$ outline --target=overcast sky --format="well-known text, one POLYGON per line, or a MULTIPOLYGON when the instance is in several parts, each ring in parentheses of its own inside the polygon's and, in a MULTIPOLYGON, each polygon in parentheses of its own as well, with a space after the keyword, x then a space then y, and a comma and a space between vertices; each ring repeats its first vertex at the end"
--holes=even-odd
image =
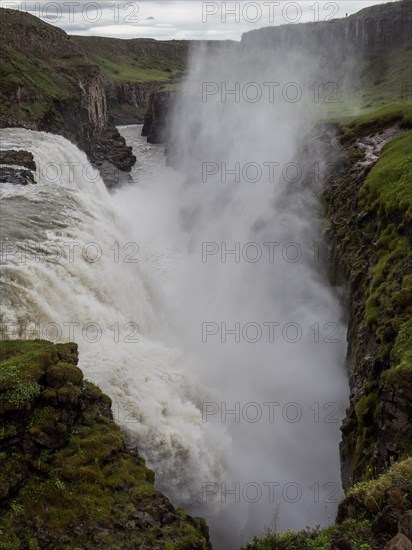
POLYGON ((365 7, 392 0, 345 0, 327 1, 306 0, 292 1, 286 0, 254 2, 250 0, 225 2, 194 0, 145 0, 128 2, 108 0, 88 1, 65 0, 58 2, 0 0, 0 6, 27 11, 54 25, 61 27, 70 34, 132 38, 147 37, 159 39, 227 39, 239 40, 243 32, 267 26, 310 21, 321 21, 353 14, 365 7))

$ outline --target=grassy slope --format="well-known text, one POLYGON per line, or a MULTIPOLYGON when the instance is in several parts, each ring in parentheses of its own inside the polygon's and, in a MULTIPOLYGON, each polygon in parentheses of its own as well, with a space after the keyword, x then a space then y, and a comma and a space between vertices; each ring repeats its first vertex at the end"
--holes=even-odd
POLYGON ((12 48, 3 45, 3 53, 0 63, 0 78, 2 82, 0 93, 1 114, 7 116, 8 111, 12 111, 14 117, 29 122, 41 120, 47 114, 51 113, 55 101, 65 101, 75 98, 74 93, 70 83, 64 75, 59 73, 59 67, 48 62, 23 55, 12 48), (19 88, 24 89, 22 101, 18 103, 15 98, 19 88))
POLYGON ((73 344, 54 345, 48 341, 7 341, 0 343, 0 466, 0 550, 57 548, 68 549, 91 547, 98 549, 127 549, 144 547, 183 550, 207 548, 205 525, 196 522, 181 509, 177 510, 154 488, 154 475, 136 453, 127 452, 123 435, 113 420, 110 411, 111 400, 94 385, 84 380, 81 370, 77 366, 77 346, 73 344))
POLYGON ((76 99, 78 92, 76 83, 73 79, 73 72, 92 65, 77 48, 71 47, 63 32, 35 18, 13 10, 1 9, 1 41, 2 55, 0 61, 0 76, 2 83, 0 87, 0 114, 4 117, 10 116, 30 123, 35 123, 46 117, 50 119, 55 113, 55 104, 69 102, 76 99), (48 48, 41 48, 41 39, 34 41, 36 36, 41 36, 47 29, 51 29, 47 40, 54 40, 62 45, 53 51, 54 44, 48 48))
POLYGON ((73 36, 72 40, 84 49, 88 58, 94 63, 100 67, 102 74, 115 82, 126 82, 140 84, 151 82, 167 82, 180 77, 185 68, 186 62, 186 47, 182 41, 169 41, 159 42, 152 40, 139 39, 135 40, 125 40, 97 37, 87 37, 73 36))

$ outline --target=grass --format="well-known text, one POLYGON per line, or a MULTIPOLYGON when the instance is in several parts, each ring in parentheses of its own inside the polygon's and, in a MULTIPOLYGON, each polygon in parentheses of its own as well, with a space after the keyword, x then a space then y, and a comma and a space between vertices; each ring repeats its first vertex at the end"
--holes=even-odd
POLYGON ((399 212, 406 220, 412 220, 412 131, 387 143, 383 150, 379 162, 373 167, 359 193, 360 207, 367 211, 374 211, 380 216, 390 216, 399 212))
POLYGON ((26 56, 7 46, 3 46, 3 54, 0 64, 0 76, 2 83, 0 90, 1 113, 6 114, 9 110, 13 110, 13 115, 25 120, 38 120, 53 111, 53 101, 67 101, 74 97, 71 87, 65 78, 57 73, 55 69, 45 62, 26 56), (19 101, 15 100, 19 95, 19 90, 24 90, 19 101))
POLYGON ((175 72, 169 70, 164 66, 164 62, 158 63, 153 59, 148 59, 140 63, 136 61, 126 62, 121 62, 95 55, 88 55, 89 59, 94 63, 99 66, 102 74, 114 81, 119 82, 126 82, 139 84, 153 82, 169 82, 174 76, 175 72))
POLYGON ((123 40, 99 37, 82 37, 74 36, 70 38, 84 50, 89 61, 99 66, 102 74, 115 82, 123 82, 141 84, 152 82, 167 83, 181 78, 186 68, 187 47, 182 42, 174 41, 157 42, 153 40, 138 39, 134 40, 123 40))

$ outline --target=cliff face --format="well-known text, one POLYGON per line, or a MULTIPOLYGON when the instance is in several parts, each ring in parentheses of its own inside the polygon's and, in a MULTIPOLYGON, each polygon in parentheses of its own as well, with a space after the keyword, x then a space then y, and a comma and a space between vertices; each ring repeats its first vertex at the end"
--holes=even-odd
POLYGON ((190 42, 177 40, 165 41, 159 41, 151 39, 134 39, 128 40, 100 37, 89 37, 73 36, 72 41, 83 50, 90 61, 98 65, 104 78, 104 86, 107 99, 110 118, 116 124, 134 124, 143 122, 145 113, 148 107, 150 95, 168 83, 179 80, 187 66, 187 59, 190 42))
POLYGON ((175 509, 168 499, 154 488, 154 473, 146 467, 136 448, 127 446, 118 426, 113 422, 110 399, 95 386, 84 380, 82 372, 77 366, 78 357, 76 344, 54 345, 48 341, 3 341, 0 346, 0 548, 10 550, 28 548, 36 550, 51 548, 67 549, 78 548, 109 549, 209 549, 207 526, 203 520, 190 518, 182 509, 175 509))
POLYGON ((149 105, 144 120, 144 125, 142 131, 142 136, 147 136, 147 141, 150 143, 155 143, 159 144, 167 142, 169 137, 168 132, 168 123, 170 114, 174 104, 177 92, 175 91, 160 90, 151 94, 149 101, 149 105))
POLYGON ((349 321, 348 336, 348 366, 351 391, 349 408, 342 427, 343 438, 341 443, 342 479, 346 489, 355 482, 373 477, 386 470, 391 463, 411 454, 412 434, 412 306, 412 280, 410 276, 412 257, 412 211, 410 195, 411 159, 408 153, 412 147, 412 131, 405 133, 402 115, 394 113, 391 117, 345 128, 342 138, 344 146, 342 154, 326 183, 324 197, 327 208, 327 235, 329 243, 332 281, 347 288, 349 321))
POLYGON ((367 8, 346 18, 314 23, 307 23, 300 25, 285 25, 277 27, 270 27, 248 32, 242 35, 242 45, 251 47, 256 44, 272 45, 274 47, 285 47, 302 50, 307 48, 311 52, 319 51, 323 49, 328 55, 340 53, 345 57, 353 51, 360 51, 368 54, 385 48, 392 49, 401 46, 411 38, 410 23, 410 7, 407 0, 401 2, 393 2, 367 8))
POLYGON ((136 160, 115 127, 109 121, 104 84, 99 68, 88 61, 82 51, 64 31, 47 24, 26 13, 13 10, 0 9, 2 22, 0 35, 3 51, 2 76, 3 85, 1 92, 2 107, 0 117, 0 126, 5 127, 19 126, 37 130, 59 133, 77 143, 88 155, 91 161, 100 168, 107 183, 113 184, 117 170, 130 171, 136 160))
POLYGON ((144 122, 145 115, 149 105, 151 94, 159 90, 164 85, 160 82, 139 83, 125 82, 116 82, 104 76, 104 86, 107 100, 110 119, 113 123, 117 125, 140 124, 144 122))

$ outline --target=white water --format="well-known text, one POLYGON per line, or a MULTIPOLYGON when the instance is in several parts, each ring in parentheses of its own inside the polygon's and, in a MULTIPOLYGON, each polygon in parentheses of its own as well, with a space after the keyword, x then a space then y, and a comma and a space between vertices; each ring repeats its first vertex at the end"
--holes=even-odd
MULTIPOLYGON (((319 227, 313 194, 298 187, 284 200, 287 184, 278 177, 274 183, 221 182, 219 175, 202 184, 201 162, 288 162, 295 156, 301 135, 310 119, 304 106, 230 105, 204 104, 193 93, 177 111, 175 126, 183 175, 165 166, 161 147, 147 147, 134 126, 122 129, 142 163, 138 182, 109 195, 97 174, 89 167, 85 155, 62 137, 16 129, 3 131, 2 147, 33 151, 38 168, 38 186, 3 186, 2 236, 8 244, 3 281, 6 327, 17 336, 19 326, 27 336, 30 321, 48 338, 73 339, 80 345, 80 365, 88 378, 99 384, 113 399, 116 418, 156 472, 157 485, 177 503, 208 519, 215 549, 236 548, 268 527, 297 529, 332 522, 339 493, 339 426, 348 394, 344 369, 345 331, 339 302, 311 259, 310 247, 318 237, 319 227), (280 242, 270 263, 267 254, 258 262, 234 261, 231 255, 224 264, 219 253, 202 262, 202 242, 226 243, 228 249, 251 242, 280 242), (251 322, 263 329, 261 341, 254 343, 228 335, 224 344, 220 332, 202 343, 202 326, 206 322, 230 327, 251 322), (282 257, 282 248, 289 242, 299 243, 304 255, 296 264, 282 257), (301 328, 301 339, 293 344, 293 328, 282 339, 282 329, 290 323, 301 328), (102 337, 92 344, 93 328, 82 334, 88 323, 97 323, 102 337), (222 416, 222 408, 233 410, 238 402, 243 414, 222 416), (59 163, 60 176, 45 168, 49 161, 59 163), (332 331, 328 324, 339 329, 333 344, 324 341, 332 331), (54 243, 48 254, 39 254, 39 244, 54 243), (279 323, 270 342, 266 323, 279 323), (216 414, 201 418, 205 402, 216 414), (58 334, 46 322, 57 323, 64 333, 58 334), (100 250, 101 258, 93 263, 86 260, 100 250), (68 242, 78 242, 70 260, 68 242), (205 485, 216 495, 203 498, 205 485), (78 323, 69 336, 68 322, 78 323), (278 506, 279 516, 275 525, 272 514, 278 506), (225 495, 221 484, 236 491, 225 495), (316 342, 314 327, 318 322, 320 333, 316 342), (260 407, 262 418, 251 422, 260 407), (82 255, 88 242, 96 244, 82 255), (66 163, 76 164, 72 174, 66 163), (19 250, 28 251, 23 262, 19 250), (291 422, 300 410, 303 417, 291 422), (292 503, 299 488, 302 495, 292 503), (56 261, 56 250, 64 252, 56 261), (256 403, 245 411, 244 404, 256 403)), ((192 65, 193 83, 199 76, 219 82, 224 74, 238 80, 240 68, 233 59, 227 66, 215 59, 211 66, 201 55, 192 65)), ((269 76, 255 65, 254 76, 261 70, 262 80, 269 76)), ((251 328, 246 337, 252 339, 256 333, 251 328)))

